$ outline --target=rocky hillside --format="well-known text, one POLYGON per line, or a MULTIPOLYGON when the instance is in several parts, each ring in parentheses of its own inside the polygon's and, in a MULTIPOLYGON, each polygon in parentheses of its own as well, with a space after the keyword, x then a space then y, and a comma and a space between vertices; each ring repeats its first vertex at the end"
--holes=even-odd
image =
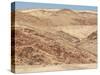
MULTIPOLYGON (((97 35, 95 31, 96 31, 97 19, 96 21, 97 16, 96 12, 89 11, 91 12, 74 11, 67 9, 60 10, 56 9, 54 10, 53 8, 52 10, 48 9, 49 10, 43 9, 33 9, 31 10, 17 10, 15 13, 15 53, 16 51, 15 56, 15 64, 20 65, 45 65, 43 66, 49 65, 68 64, 83 64, 96 63, 97 54, 96 53, 96 35, 97 35)), ((12 14, 14 13, 13 11, 12 14)), ((11 28, 13 29, 13 27, 11 28)), ((13 32, 13 30, 11 31, 13 32)))

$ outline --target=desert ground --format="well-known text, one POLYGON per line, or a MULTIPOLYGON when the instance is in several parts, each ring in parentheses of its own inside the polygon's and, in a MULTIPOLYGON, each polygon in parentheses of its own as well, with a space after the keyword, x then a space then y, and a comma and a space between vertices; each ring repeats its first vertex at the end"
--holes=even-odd
POLYGON ((16 43, 11 46, 16 48, 11 50, 16 53, 12 54, 12 65, 15 66, 15 71, 19 73, 20 72, 24 72, 28 71, 28 72, 47 71, 63 70, 76 69, 95 68, 96 68, 97 58, 97 12, 95 11, 82 11, 66 9, 28 9, 26 10, 16 10, 16 11, 11 13, 12 15, 12 19, 14 16, 15 23, 12 23, 12 32, 16 31, 15 32, 15 39, 13 39, 14 37, 12 36, 12 42, 16 41, 14 42, 16 43))

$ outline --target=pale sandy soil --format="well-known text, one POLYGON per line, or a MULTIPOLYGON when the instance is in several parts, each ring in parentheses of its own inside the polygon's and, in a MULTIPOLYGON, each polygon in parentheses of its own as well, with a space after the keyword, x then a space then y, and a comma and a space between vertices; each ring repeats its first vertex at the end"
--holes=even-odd
POLYGON ((16 73, 23 73, 36 72, 45 72, 58 71, 72 70, 76 70, 89 69, 93 69, 97 68, 96 65, 97 64, 63 64, 65 65, 61 64, 63 65, 52 65, 48 66, 50 65, 44 67, 42 66, 31 66, 27 65, 21 66, 16 66, 16 73))

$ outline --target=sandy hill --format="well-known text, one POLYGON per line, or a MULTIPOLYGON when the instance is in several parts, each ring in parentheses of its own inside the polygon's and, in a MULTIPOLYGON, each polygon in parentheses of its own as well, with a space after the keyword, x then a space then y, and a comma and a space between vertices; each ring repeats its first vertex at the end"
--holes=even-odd
POLYGON ((82 40, 78 45, 79 48, 83 49, 92 53, 95 55, 97 54, 97 31, 96 31, 92 33, 88 36, 88 37, 82 40))

